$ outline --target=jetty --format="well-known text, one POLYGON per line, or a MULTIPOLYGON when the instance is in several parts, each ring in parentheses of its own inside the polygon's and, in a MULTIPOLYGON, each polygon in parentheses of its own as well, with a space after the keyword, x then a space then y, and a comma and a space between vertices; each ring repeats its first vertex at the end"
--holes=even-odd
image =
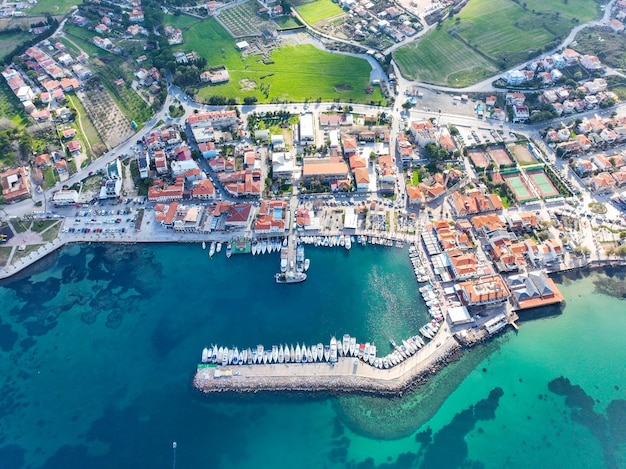
POLYGON ((278 391, 340 394, 345 393, 358 393, 384 395, 399 395, 412 386, 423 383, 431 376, 457 357, 461 347, 447 326, 443 326, 432 340, 414 354, 396 366, 386 369, 376 368, 354 357, 338 357, 335 363, 322 362, 306 363, 279 363, 247 365, 209 366, 199 365, 193 380, 193 387, 204 393, 278 391))

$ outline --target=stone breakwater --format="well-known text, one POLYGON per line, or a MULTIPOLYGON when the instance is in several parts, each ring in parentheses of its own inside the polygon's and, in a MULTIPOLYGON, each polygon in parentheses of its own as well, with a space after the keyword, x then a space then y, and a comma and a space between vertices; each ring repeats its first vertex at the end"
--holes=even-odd
POLYGON ((351 394, 400 395, 409 388, 423 384, 432 376, 448 364, 457 360, 463 353, 462 348, 448 332, 442 337, 438 337, 426 347, 399 365, 391 369, 378 369, 348 357, 340 357, 335 365, 325 363, 248 365, 219 367, 219 374, 225 371, 228 377, 215 377, 215 368, 200 368, 193 378, 193 386, 204 394, 227 392, 232 393, 255 392, 292 392, 338 394, 351 394))

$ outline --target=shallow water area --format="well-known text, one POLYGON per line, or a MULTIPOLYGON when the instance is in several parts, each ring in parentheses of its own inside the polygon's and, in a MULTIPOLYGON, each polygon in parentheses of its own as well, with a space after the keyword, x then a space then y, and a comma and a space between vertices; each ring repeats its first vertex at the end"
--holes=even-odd
POLYGON ((455 467, 472 463, 479 467, 565 466, 624 467, 623 402, 626 386, 621 338, 626 327, 624 300, 594 292, 597 275, 564 282, 561 287, 568 303, 562 313, 520 323, 520 333, 508 332, 463 357, 423 387, 394 400, 354 396, 336 397, 284 394, 202 396, 192 390, 190 381, 204 345, 244 346, 327 342, 331 335, 353 334, 360 341, 374 341, 385 354, 390 338, 400 339, 414 333, 428 318, 405 250, 375 247, 344 249, 306 248, 312 264, 308 281, 300 285, 277 286, 272 278, 279 265, 278 255, 209 258, 199 245, 83 246, 64 248, 50 269, 0 285, 0 468, 99 468, 172 467, 175 440, 177 467, 302 467, 305 454, 307 467, 455 467), (523 450, 524 459, 514 457, 523 450))

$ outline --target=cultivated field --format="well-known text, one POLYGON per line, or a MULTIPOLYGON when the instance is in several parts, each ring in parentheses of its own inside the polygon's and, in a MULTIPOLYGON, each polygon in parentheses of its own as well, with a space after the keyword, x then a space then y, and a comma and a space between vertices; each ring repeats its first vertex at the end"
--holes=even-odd
POLYGON ((496 146, 491 146, 487 148, 487 152, 496 165, 501 166, 512 165, 513 162, 508 153, 503 145, 494 145, 496 146))
POLYGON ((488 160, 486 156, 481 149, 477 148, 472 149, 468 149, 468 155, 474 164, 475 167, 481 169, 488 167, 488 160))
POLYGON ((369 87, 370 66, 365 60, 322 51, 310 45, 286 46, 274 49, 266 60, 259 56, 244 56, 235 48, 235 42, 215 19, 199 20, 182 16, 172 18, 172 24, 182 29, 185 36, 185 44, 174 47, 179 50, 193 50, 206 59, 210 66, 226 65, 231 78, 228 83, 201 88, 197 95, 201 99, 214 95, 236 98, 240 100, 247 96, 256 96, 260 102, 267 102, 278 99, 298 101, 322 99, 330 100, 336 98, 347 101, 374 102, 382 101, 382 95, 378 87, 374 87, 371 94, 364 93, 364 89, 369 87))
POLYGON ((517 144, 508 145, 509 150, 519 165, 524 166, 537 163, 537 161, 534 156, 525 144, 519 144, 515 143, 517 144))
POLYGON ((23 32, 0 33, 0 61, 4 60, 7 54, 12 53, 15 47, 23 43, 27 40, 33 38, 33 35, 25 31, 23 32))
POLYGON ((218 18, 234 37, 239 37, 260 35, 262 31, 267 29, 271 30, 275 30, 277 26, 272 22, 264 19, 257 14, 257 8, 261 6, 255 2, 248 2, 223 10, 219 13, 218 18))
POLYGON ((330 0, 325 0, 303 1, 298 0, 293 3, 296 5, 296 9, 306 22, 313 24, 344 13, 343 9, 330 0))
POLYGON ((499 70, 493 63, 476 53, 468 46, 451 35, 430 33, 421 39, 396 50, 393 55, 403 74, 409 78, 429 83, 442 83, 462 87, 472 84, 495 74, 499 70))
POLYGON ((599 4, 592 0, 567 0, 567 4, 534 0, 519 3, 511 0, 471 0, 459 14, 444 21, 441 26, 433 30, 415 44, 410 44, 395 51, 394 56, 406 76, 428 82, 456 86, 466 85, 471 81, 478 81, 485 76, 493 74, 493 70, 504 70, 524 61, 555 45, 566 36, 573 27, 599 16, 599 4), (486 63, 490 65, 491 73, 479 73, 471 67, 471 63, 486 63), (462 73, 454 75, 450 72, 458 68, 462 73), (433 47, 440 47, 440 51, 433 52, 433 47))

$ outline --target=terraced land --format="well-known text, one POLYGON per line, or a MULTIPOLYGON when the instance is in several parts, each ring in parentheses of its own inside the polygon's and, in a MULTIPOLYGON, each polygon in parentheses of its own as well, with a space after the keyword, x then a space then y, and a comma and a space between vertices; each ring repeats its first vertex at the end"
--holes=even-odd
POLYGON ((416 42, 396 50, 394 56, 404 76, 421 81, 452 86, 465 86, 492 75, 497 71, 508 69, 554 47, 564 39, 573 27, 600 16, 599 3, 593 0, 563 0, 567 3, 532 0, 518 3, 512 0, 471 0, 458 15, 444 21, 441 25, 416 42))

